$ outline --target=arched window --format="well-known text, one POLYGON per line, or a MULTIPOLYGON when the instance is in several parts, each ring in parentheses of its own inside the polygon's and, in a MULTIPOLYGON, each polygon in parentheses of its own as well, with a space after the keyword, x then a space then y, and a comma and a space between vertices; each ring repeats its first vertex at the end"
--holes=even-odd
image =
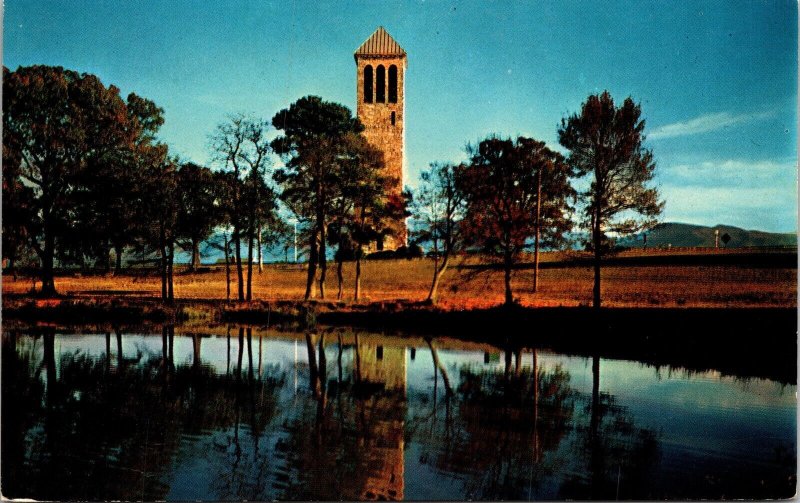
POLYGON ((373 69, 371 65, 368 65, 364 67, 363 97, 365 103, 372 103, 373 99, 373 69))
POLYGON ((397 68, 394 64, 389 67, 388 78, 388 84, 389 88, 388 91, 389 103, 397 103, 397 68))
POLYGON ((376 102, 381 103, 385 103, 385 87, 386 89, 385 80, 385 69, 383 65, 379 65, 377 68, 376 83, 376 102))

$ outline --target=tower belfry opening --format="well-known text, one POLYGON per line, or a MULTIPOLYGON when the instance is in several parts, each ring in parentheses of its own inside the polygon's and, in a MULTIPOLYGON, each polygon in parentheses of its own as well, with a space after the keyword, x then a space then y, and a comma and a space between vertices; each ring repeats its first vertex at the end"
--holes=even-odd
MULTIPOLYGON (((405 178, 405 137, 404 122, 405 116, 404 89, 407 55, 405 51, 388 33, 383 27, 379 27, 354 53, 357 70, 357 116, 365 127, 364 134, 368 142, 383 153, 385 174, 393 180, 389 195, 401 196, 405 178)), ((386 248, 393 249, 405 244, 407 231, 404 219, 396 222, 395 232, 398 239, 388 239, 383 243, 378 243, 378 248, 386 248)))

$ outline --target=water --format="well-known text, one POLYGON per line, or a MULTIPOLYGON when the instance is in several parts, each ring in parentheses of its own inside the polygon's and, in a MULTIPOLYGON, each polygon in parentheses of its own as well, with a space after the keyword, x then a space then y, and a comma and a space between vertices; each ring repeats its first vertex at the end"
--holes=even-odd
POLYGON ((85 500, 468 499, 588 499, 782 498, 794 495, 796 466, 796 386, 771 381, 652 367, 637 362, 569 356, 541 349, 507 353, 493 346, 442 339, 391 336, 341 330, 309 334, 224 327, 198 334, 179 327, 152 334, 112 333, 4 332, 2 358, 2 491, 5 497, 85 500))

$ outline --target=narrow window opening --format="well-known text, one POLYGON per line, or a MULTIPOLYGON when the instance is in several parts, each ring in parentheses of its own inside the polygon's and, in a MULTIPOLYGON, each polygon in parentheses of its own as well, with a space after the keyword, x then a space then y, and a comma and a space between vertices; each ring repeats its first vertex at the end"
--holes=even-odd
POLYGON ((394 126, 396 121, 396 116, 394 111, 392 111, 391 114, 391 125, 394 126))
POLYGON ((377 360, 383 360, 383 346, 377 346, 376 356, 377 360))
POLYGON ((376 85, 376 102, 381 103, 385 103, 386 83, 385 67, 382 65, 377 66, 376 85))
POLYGON ((367 65, 364 69, 364 74, 363 91, 364 99, 363 97, 365 103, 372 103, 373 99, 373 69, 371 65, 367 65))
POLYGON ((397 103, 397 69, 396 65, 392 65, 389 67, 388 78, 388 95, 390 103, 397 103))

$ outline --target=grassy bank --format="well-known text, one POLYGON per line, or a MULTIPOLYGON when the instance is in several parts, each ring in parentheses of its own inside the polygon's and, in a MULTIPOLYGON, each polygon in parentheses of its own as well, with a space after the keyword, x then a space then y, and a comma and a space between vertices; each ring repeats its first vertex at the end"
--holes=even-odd
POLYGON ((171 312, 158 314, 164 321, 144 320, 135 315, 149 312, 146 304, 100 306, 80 306, 81 301, 65 302, 65 307, 43 307, 26 321, 6 318, 3 326, 8 330, 38 333, 43 330, 151 333, 158 333, 164 323, 170 325, 178 321, 176 333, 206 336, 218 336, 242 326, 251 327, 255 337, 298 337, 307 332, 340 334, 345 344, 351 344, 355 333, 379 338, 381 344, 415 344, 426 338, 452 342, 452 347, 472 346, 512 352, 536 348, 583 356, 637 361, 655 366, 679 367, 692 371, 712 370, 733 376, 767 378, 790 384, 796 384, 797 320, 794 308, 606 308, 598 312, 590 308, 496 308, 465 311, 440 311, 421 306, 375 305, 344 309, 325 304, 279 303, 229 307, 210 302, 178 303, 171 312))
MULTIPOLYGON (((796 252, 708 251, 687 250, 676 252, 653 250, 627 252, 616 256, 602 272, 602 292, 604 305, 611 307, 794 307, 797 303, 797 283, 796 252)), ((586 306, 591 303, 592 269, 581 254, 545 253, 542 258, 539 292, 532 293, 533 270, 524 262, 513 274, 514 295, 522 306, 565 307, 586 306)), ((361 305, 377 302, 420 301, 426 297, 430 285, 432 264, 430 259, 366 261, 363 266, 361 305)), ((441 308, 446 309, 488 308, 500 304, 503 299, 502 271, 471 257, 457 259, 453 267, 445 275, 440 288, 441 308)), ((160 280, 156 275, 140 271, 133 271, 119 276, 105 275, 82 276, 74 274, 57 276, 56 285, 59 292, 71 297, 156 299, 160 292, 160 280)), ((301 299, 304 292, 305 268, 302 264, 265 265, 263 272, 254 274, 253 299, 275 301, 301 299)), ((175 294, 178 299, 220 301, 226 297, 225 272, 221 267, 212 267, 206 272, 189 274, 180 271, 175 278, 175 294)), ((23 277, 16 281, 3 276, 3 294, 23 294, 30 291, 32 281, 23 277)), ((354 263, 345 263, 344 268, 344 301, 351 305, 354 277, 354 263)), ((328 272, 326 299, 336 299, 337 285, 333 263, 328 272)), ((236 294, 235 279, 231 285, 232 295, 236 294)))

